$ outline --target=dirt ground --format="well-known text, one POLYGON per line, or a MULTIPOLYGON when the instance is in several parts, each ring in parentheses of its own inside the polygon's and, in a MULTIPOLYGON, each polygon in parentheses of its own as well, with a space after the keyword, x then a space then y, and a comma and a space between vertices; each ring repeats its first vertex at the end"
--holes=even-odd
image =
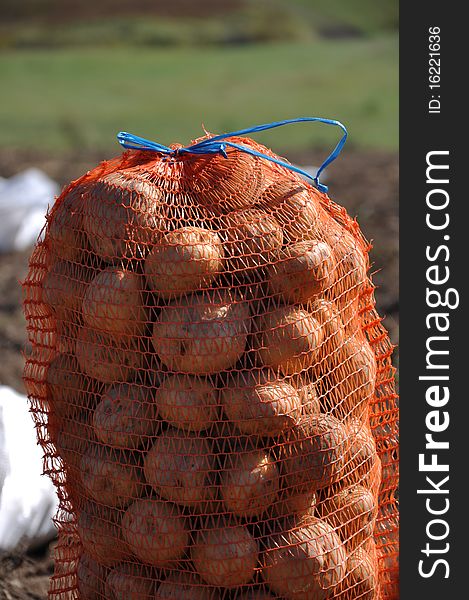
MULTIPOLYGON (((329 171, 327 179, 331 198, 345 206, 351 216, 356 216, 367 238, 373 241, 372 258, 378 310, 385 317, 384 324, 388 329, 393 343, 398 344, 399 305, 398 294, 398 159, 396 153, 366 152, 348 149, 329 171)), ((25 322, 22 314, 20 281, 25 277, 29 251, 23 253, 0 255, 0 383, 9 385, 20 391, 24 391, 21 379, 23 364, 22 351, 26 342, 25 322)), ((46 597, 48 581, 52 567, 50 548, 44 548, 33 556, 21 552, 11 555, 0 555, 0 600, 42 599, 46 597)), ((61 184, 77 177, 106 156, 92 155, 47 156, 31 152, 0 151, 0 176, 8 177, 28 167, 33 166, 40 168, 61 184)), ((320 164, 322 155, 314 152, 302 152, 297 154, 288 153, 288 159, 302 165, 320 164)), ((394 360, 397 367, 398 355, 396 351, 394 360)))
POLYGON ((31 553, 17 551, 10 553, 0 554, 0 600, 44 600, 47 596, 49 582, 49 578, 53 573, 52 545, 41 548, 39 552, 31 553))

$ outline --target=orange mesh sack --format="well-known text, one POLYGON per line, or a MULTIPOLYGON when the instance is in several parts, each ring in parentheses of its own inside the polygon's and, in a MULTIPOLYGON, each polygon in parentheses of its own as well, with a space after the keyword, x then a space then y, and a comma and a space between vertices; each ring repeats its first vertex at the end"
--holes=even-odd
POLYGON ((61 506, 56 518, 59 535, 49 593, 51 599, 124 600, 176 599, 225 600, 380 600, 397 598, 397 414, 391 343, 376 311, 368 258, 369 247, 358 226, 322 189, 307 183, 287 162, 251 139, 230 134, 221 141, 208 135, 187 149, 141 144, 100 165, 66 187, 48 215, 47 225, 33 251, 24 288, 24 304, 32 350, 26 361, 25 380, 47 472, 57 486, 61 506))

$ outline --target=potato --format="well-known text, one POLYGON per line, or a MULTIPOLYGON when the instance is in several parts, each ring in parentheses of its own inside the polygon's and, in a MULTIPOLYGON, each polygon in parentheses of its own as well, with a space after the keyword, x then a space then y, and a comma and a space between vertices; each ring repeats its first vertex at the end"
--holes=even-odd
POLYGON ((323 330, 323 337, 324 339, 321 350, 321 356, 326 357, 332 354, 335 350, 343 345, 345 340, 345 331, 341 316, 335 304, 323 298, 315 298, 312 302, 308 304, 308 309, 320 324, 323 330))
POLYGON ((52 411, 58 416, 71 418, 80 413, 92 410, 96 405, 100 388, 98 382, 83 374, 75 357, 60 353, 49 364, 46 377, 49 403, 52 411))
POLYGON ((88 242, 83 227, 82 219, 83 211, 83 200, 82 196, 87 187, 82 184, 78 184, 58 203, 54 206, 53 211, 48 219, 48 228, 47 232, 51 243, 51 253, 54 258, 75 262, 81 262, 83 255, 83 250, 88 249, 88 242))
POLYGON ((206 585, 199 577, 196 573, 184 571, 176 572, 173 571, 159 586, 156 593, 155 600, 221 600, 221 596, 218 591, 213 588, 206 585))
POLYGON ((148 567, 134 563, 125 563, 116 567, 108 574, 105 584, 105 596, 106 600, 154 600, 154 596, 156 584, 154 575, 148 567))
POLYGON ((88 286, 84 296, 82 305, 83 319, 85 325, 116 337, 136 335, 141 335, 145 328, 148 318, 143 299, 142 292, 144 283, 141 275, 125 269, 109 267, 99 272, 88 286))
POLYGON ((142 355, 138 350, 136 342, 132 340, 119 343, 111 337, 92 329, 81 328, 78 334, 76 349, 77 360, 83 372, 103 383, 125 382, 132 376, 139 367, 142 360, 142 355))
POLYGON ((146 444, 150 438, 156 435, 159 425, 157 418, 157 406, 153 396, 154 392, 150 388, 132 383, 120 383, 108 387, 94 413, 93 424, 97 438, 104 443, 114 447, 132 449, 140 448, 146 444))
POLYGON ((123 507, 139 496, 142 490, 142 478, 141 471, 132 455, 104 446, 94 445, 89 448, 82 458, 80 466, 83 485, 91 497, 102 504, 114 507, 123 507))
POLYGON ((155 245, 145 261, 145 273, 149 289, 158 294, 161 298, 168 299, 208 287, 223 270, 224 254, 222 243, 216 232, 198 227, 181 227, 165 234, 155 245))
POLYGON ((227 455, 225 468, 221 475, 221 496, 227 509, 236 515, 245 518, 260 517, 276 499, 279 487, 279 471, 276 463, 266 450, 253 450, 239 453, 233 456, 227 455))
POLYGON ((174 374, 168 376, 156 390, 155 399, 161 417, 171 425, 187 431, 203 431, 210 427, 218 418, 218 401, 216 389, 211 382, 205 379, 186 375, 174 374))
MULTIPOLYGON (((237 453, 247 449, 252 449, 258 444, 263 445, 263 439, 254 434, 250 435, 242 434, 231 421, 221 420, 212 426, 206 434, 213 442, 214 452, 221 455, 237 453)), ((218 460, 221 465, 224 462, 221 456, 218 460)))
POLYGON ((318 352, 323 339, 322 329, 317 321, 308 311, 292 306, 285 306, 272 311, 259 318, 257 325, 257 350, 260 361, 265 366, 280 370, 285 375, 296 373, 313 365, 318 357, 318 352))
POLYGON ((103 507, 96 507, 93 511, 87 510, 80 511, 78 515, 77 530, 85 552, 93 559, 105 567, 109 567, 114 565, 129 558, 130 554, 129 548, 123 538, 122 535, 120 514, 116 511, 111 511, 103 507))
POLYGON ((345 308, 352 305, 353 301, 361 294, 368 283, 367 275, 368 265, 368 260, 364 250, 364 244, 359 241, 347 230, 337 223, 326 224, 326 236, 336 261, 336 273, 335 282, 331 290, 332 299, 339 305, 345 308))
POLYGON ((182 557, 189 542, 189 533, 187 521, 177 506, 168 502, 151 499, 140 499, 131 504, 124 514, 122 521, 123 536, 136 557, 145 563, 159 567, 169 568, 182 557))
POLYGON ((307 490, 300 492, 289 490, 281 490, 278 502, 275 503, 272 508, 272 516, 279 518, 295 517, 300 518, 306 515, 313 516, 315 512, 317 501, 317 496, 315 490, 307 490))
POLYGON ((340 480, 334 483, 331 487, 324 491, 325 497, 333 496, 347 488, 359 485, 365 488, 376 498, 381 491, 381 485, 387 486, 389 484, 384 484, 384 480, 382 476, 382 466, 381 461, 377 455, 374 457, 373 461, 368 463, 367 470, 354 468, 354 463, 349 461, 349 452, 347 455, 347 464, 343 475, 340 480))
POLYGON ((380 599, 378 573, 377 565, 371 555, 362 548, 359 548, 349 555, 347 562, 347 574, 344 580, 338 586, 333 597, 337 600, 348 600, 351 598, 356 598, 360 600, 376 600, 380 599))
POLYGON ((213 484, 214 478, 215 458, 210 441, 206 438, 201 438, 194 434, 170 428, 159 436, 151 450, 146 455, 144 461, 144 472, 146 480, 160 496, 184 506, 193 507, 196 511, 205 512, 207 508, 207 502, 215 499, 216 490, 213 484))
POLYGON ((56 483, 64 486, 75 507, 82 504, 84 499, 89 497, 89 494, 83 485, 82 478, 81 462, 84 455, 96 443, 93 434, 93 429, 81 415, 70 418, 59 418, 51 412, 48 419, 47 429, 48 435, 45 439, 55 445, 55 452, 48 445, 48 450, 54 458, 52 469, 49 473, 56 483), (55 473, 53 469, 57 469, 61 473, 55 473), (60 457, 60 461, 55 457, 60 457))
MULTIPOLYGON (((67 494, 74 496, 75 500, 80 500, 87 495, 81 480, 81 460, 86 451, 94 446, 96 442, 93 429, 90 423, 90 411, 73 411, 65 414, 48 407, 49 411, 47 417, 47 434, 44 438, 48 444, 52 442, 56 449, 52 456, 61 458, 63 463, 62 469, 66 476, 67 494)), ((54 468, 49 472, 50 476, 56 476, 54 469, 60 470, 60 462, 54 461, 54 468)), ((62 477, 58 476, 57 482, 62 483, 62 477)))
POLYGON ((334 528, 346 546, 348 550, 352 550, 356 548, 364 541, 372 537, 375 522, 377 514, 377 503, 372 493, 364 487, 357 485, 342 490, 320 503, 318 507, 318 512, 320 516, 334 528))
POLYGON ((107 572, 107 568, 101 565, 92 558, 87 553, 83 553, 80 557, 77 567, 77 587, 81 597, 85 600, 102 600, 104 595, 104 586, 107 572))
POLYGON ((150 181, 125 170, 121 170, 104 176, 92 184, 85 197, 83 224, 93 250, 107 262, 118 262, 125 258, 138 258, 146 255, 157 238, 166 228, 161 208, 161 190, 150 181))
POLYGON ((79 322, 81 311, 82 303, 87 284, 92 275, 92 270, 84 268, 78 264, 67 261, 58 261, 47 272, 42 281, 43 300, 51 309, 57 318, 67 321, 72 321, 79 322))
POLYGON ((330 415, 319 414, 305 416, 300 423, 284 434, 280 440, 278 449, 280 458, 280 466, 284 479, 285 488, 302 492, 306 490, 316 490, 330 485, 336 481, 342 476, 345 463, 345 456, 348 449, 348 442, 347 431, 340 421, 330 415))
MULTIPOLYGON (((57 483, 64 486, 76 506, 81 505, 89 495, 83 485, 82 480, 81 462, 85 452, 95 445, 95 441, 93 435, 93 430, 87 422, 83 422, 76 419, 57 419, 50 414, 47 428, 50 440, 54 445, 57 451, 53 453, 54 458, 60 457, 62 462, 54 460, 54 468, 60 469, 65 475, 65 483, 63 483, 63 476, 57 476, 57 483), (64 464, 61 469, 61 462, 64 464)), ((50 476, 56 477, 54 472, 50 476)))
POLYGON ((324 391, 326 395, 325 410, 342 420, 354 418, 363 421, 367 417, 369 404, 373 397, 375 389, 375 381, 377 368, 375 355, 368 342, 363 338, 355 336, 347 339, 337 352, 329 357, 326 362, 327 375, 323 379, 324 391))
POLYGON ((301 402, 303 415, 320 414, 320 401, 317 392, 315 384, 312 382, 308 383, 305 385, 301 385, 301 379, 296 381, 297 385, 296 389, 301 402))
POLYGON ((76 355, 76 342, 78 334, 80 321, 78 322, 72 322, 57 320, 55 333, 56 337, 56 347, 58 352, 70 355, 76 355))
POLYGON ((215 520, 207 529, 203 529, 198 532, 191 553, 192 560, 196 569, 204 581, 217 587, 232 588, 249 583, 254 575, 258 560, 258 547, 256 541, 245 526, 222 520, 215 520))
POLYGON ((329 597, 330 589, 338 584, 345 575, 347 558, 345 550, 339 538, 328 524, 314 517, 308 517, 304 524, 284 532, 275 534, 266 540, 266 550, 261 558, 263 576, 271 590, 288 600, 324 600, 329 597))
POLYGON ((265 371, 240 372, 228 382, 228 385, 221 390, 221 401, 228 419, 234 423, 240 431, 246 434, 257 434, 263 436, 275 436, 298 422, 301 414, 301 401, 296 391, 288 382, 277 378, 275 372, 265 371))
POLYGON ((278 261, 268 267, 268 277, 271 289, 274 294, 279 294, 283 301, 287 303, 304 303, 322 294, 332 285, 334 278, 334 268, 335 264, 331 249, 326 243, 318 240, 312 240, 305 242, 300 242, 288 246, 278 254, 278 261))
POLYGON ((319 228, 321 210, 317 198, 318 192, 309 187, 303 182, 285 177, 284 179, 277 180, 264 191, 259 201, 260 206, 268 208, 283 228, 285 242, 289 243, 316 238, 319 228))
POLYGON ((224 248, 232 271, 240 271, 244 273, 248 270, 256 269, 267 264, 273 259, 274 253, 282 248, 283 234, 281 226, 274 217, 259 209, 245 209, 227 214, 222 222, 222 234, 224 241, 224 248))
POLYGON ((247 304, 241 301, 233 294, 225 290, 216 290, 212 292, 194 295, 173 302, 162 308, 154 325, 153 334, 153 346, 161 361, 171 370, 195 374, 206 374, 219 372, 235 365, 245 349, 248 334, 250 330, 249 309, 247 304))
MULTIPOLYGON (((218 154, 207 154, 199 156, 194 160, 186 162, 186 174, 191 191, 201 205, 206 207, 211 215, 222 215, 238 209, 249 207, 257 200, 263 181, 263 168, 258 158, 234 148, 226 147, 226 157, 218 154)), ((244 138, 232 138, 231 141, 245 143, 244 138)))
POLYGON ((362 424, 358 419, 351 419, 345 425, 349 436, 350 446, 349 452, 347 456, 347 469, 349 473, 346 477, 346 486, 355 483, 359 483, 367 487, 371 486, 374 469, 374 465, 379 462, 374 438, 368 426, 362 424))

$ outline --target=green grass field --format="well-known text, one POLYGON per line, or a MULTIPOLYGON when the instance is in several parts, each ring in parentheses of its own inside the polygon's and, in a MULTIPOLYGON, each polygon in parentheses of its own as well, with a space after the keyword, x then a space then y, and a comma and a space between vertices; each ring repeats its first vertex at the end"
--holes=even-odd
MULTIPOLYGON (((127 47, 113 48, 69 48, 58 50, 11 50, 0 52, 0 77, 4 89, 0 112, 0 145, 18 148, 41 148, 54 151, 75 147, 113 148, 117 130, 127 130, 166 143, 177 141, 186 142, 202 133, 202 122, 209 131, 220 132, 264 122, 298 116, 325 116, 341 120, 349 127, 351 144, 363 147, 397 148, 398 138, 397 122, 398 92, 397 36, 387 36, 336 41, 321 40, 305 42, 220 47, 170 48, 127 47)), ((295 125, 257 137, 282 150, 329 144, 338 138, 338 132, 321 125, 295 125)))

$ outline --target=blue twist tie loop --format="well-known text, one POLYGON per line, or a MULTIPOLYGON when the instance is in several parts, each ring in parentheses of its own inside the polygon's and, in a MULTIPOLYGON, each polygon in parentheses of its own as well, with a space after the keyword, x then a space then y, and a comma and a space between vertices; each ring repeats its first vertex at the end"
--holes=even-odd
POLYGON ((346 127, 340 121, 316 117, 301 117, 281 121, 273 122, 215 136, 201 141, 190 146, 174 149, 141 137, 125 132, 118 133, 117 138, 120 144, 127 149, 153 151, 174 157, 185 154, 220 154, 227 158, 226 148, 231 147, 282 166, 311 180, 321 192, 327 192, 329 188, 320 182, 319 178, 324 169, 338 157, 346 141, 348 134, 346 127), (333 150, 321 165, 314 177, 307 172, 293 165, 279 159, 272 157, 240 144, 228 141, 229 138, 271 129, 298 122, 318 122, 339 127, 343 131, 343 135, 333 150))

